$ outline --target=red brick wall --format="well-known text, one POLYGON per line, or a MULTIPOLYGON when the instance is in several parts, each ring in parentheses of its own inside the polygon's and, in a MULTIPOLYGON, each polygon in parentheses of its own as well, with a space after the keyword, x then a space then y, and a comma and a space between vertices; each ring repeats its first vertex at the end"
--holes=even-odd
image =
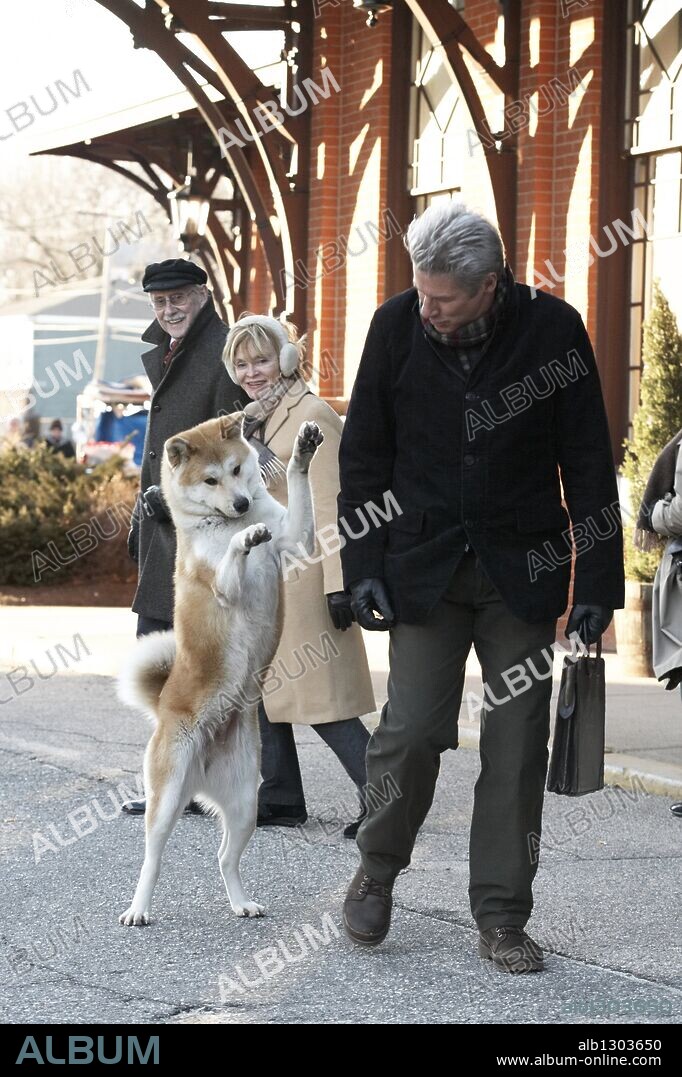
MULTIPOLYGON (((382 15, 372 30, 349 2, 336 6, 324 5, 315 21, 313 75, 317 81, 321 67, 329 66, 341 89, 312 107, 309 230, 307 270, 315 279, 305 290, 310 357, 315 367, 325 367, 324 355, 338 372, 329 374, 319 386, 322 396, 341 397, 349 395, 369 320, 384 295, 384 241, 367 240, 366 221, 380 225, 385 209, 389 138, 407 140, 408 131, 392 129, 389 107, 391 15, 382 15), (361 252, 344 259, 343 244, 347 239, 349 249, 361 252)), ((571 66, 590 84, 580 101, 561 102, 518 135, 518 201, 516 250, 508 253, 518 279, 531 283, 534 268, 555 284, 552 293, 566 298, 580 309, 592 334, 595 330, 597 264, 587 268, 587 249, 590 233, 598 237, 598 208, 600 113, 601 4, 596 0, 562 18, 559 0, 524 0, 521 43, 520 101, 557 78, 566 87, 571 66), (539 63, 530 67, 531 35, 538 26, 539 63), (565 282, 554 281, 544 262, 548 260, 565 282), (570 246, 575 255, 567 267, 564 249, 570 246), (586 51, 582 40, 591 34, 593 41, 586 51)), ((497 0, 468 0, 464 17, 488 50, 494 54, 500 10, 497 0)), ((462 198, 485 211, 490 201, 480 177, 486 163, 480 150, 477 157, 466 156, 462 169, 462 198)), ((267 309, 272 295, 260 249, 253 251, 249 304, 253 310, 267 309)), ((466 153, 466 127, 471 125, 464 111, 458 151, 466 153)), ((479 79, 486 101, 493 99, 479 79)))
MULTIPOLYGON (((270 312, 273 305, 273 292, 271 279, 262 245, 258 238, 257 230, 254 225, 251 229, 249 263, 248 279, 244 292, 246 296, 246 309, 251 312, 261 314, 270 312)), ((260 190, 264 193, 268 204, 270 204, 269 186, 266 173, 260 157, 255 147, 248 147, 247 156, 260 190)))
MULTIPOLYGON (((508 254, 518 279, 532 284, 534 268, 548 279, 553 294, 566 298, 580 309, 592 334, 596 331, 596 265, 587 267, 587 246, 590 234, 598 236, 599 145, 601 114, 600 58, 602 46, 602 5, 595 0, 584 7, 573 5, 564 18, 558 0, 524 0, 522 7, 519 101, 524 102, 537 91, 540 109, 544 111, 546 99, 541 88, 555 98, 555 107, 518 133, 518 193, 516 250, 508 254), (554 78, 569 88, 568 71, 575 68, 587 87, 586 93, 579 89, 580 104, 556 101, 558 94, 549 85, 554 78), (568 277, 565 282, 557 281, 544 264, 546 259, 555 267, 557 277, 568 277), (592 37, 592 43, 585 49, 581 40, 592 37), (569 265, 563 251, 571 247, 569 265), (531 39, 539 55, 531 55, 531 39)), ((464 17, 489 52, 493 55, 499 6, 488 0, 469 0, 464 17)), ((463 200, 474 202, 479 195, 476 186, 462 188, 463 200)), ((484 102, 493 100, 483 87, 484 102)))
MULTIPOLYGON (((536 129, 528 128, 519 134, 519 155, 516 269, 518 278, 531 283, 533 267, 555 285, 551 293, 565 298, 579 308, 591 333, 596 331, 596 265, 589 270, 585 259, 590 234, 597 234, 601 84, 598 58, 601 52, 601 5, 593 1, 587 8, 573 8, 568 17, 562 19, 560 5, 553 0, 529 0, 523 6, 520 88, 521 101, 555 78, 568 87, 568 70, 575 67, 588 87, 577 108, 569 102, 559 104, 545 116, 538 116, 536 129), (532 20, 539 20, 540 62, 531 68, 529 50, 532 20), (590 30, 590 21, 594 28, 593 42, 585 52, 576 43, 590 30), (567 277, 565 284, 556 281, 543 263, 549 259, 559 277, 567 277), (569 247, 573 253, 568 265, 563 251, 569 247), (576 42, 571 55, 571 34, 576 42)), ((543 93, 539 93, 540 109, 546 107, 543 93)))
MULTIPOLYGON (((325 5, 315 26, 313 71, 329 66, 342 91, 332 94, 328 100, 320 100, 313 110, 311 120, 311 164, 309 190, 309 234, 307 260, 312 272, 318 274, 317 252, 325 244, 333 242, 341 229, 339 198, 342 170, 342 153, 341 130, 345 88, 346 20, 342 9, 325 5)), ((328 376, 318 387, 322 396, 343 396, 343 337, 340 324, 343 308, 342 278, 338 274, 320 276, 307 293, 308 356, 314 367, 319 369, 321 353, 331 355, 332 361, 328 376)))
POLYGON ((367 236, 366 221, 379 223, 385 204, 389 130, 390 18, 382 17, 377 27, 368 30, 361 15, 348 4, 324 7, 316 21, 313 71, 329 65, 341 89, 313 107, 308 268, 317 278, 308 290, 309 353, 317 369, 323 354, 330 356, 338 373, 323 379, 319 391, 324 397, 348 396, 369 321, 383 294, 383 240, 378 245, 367 236), (345 241, 352 256, 343 254, 345 241))

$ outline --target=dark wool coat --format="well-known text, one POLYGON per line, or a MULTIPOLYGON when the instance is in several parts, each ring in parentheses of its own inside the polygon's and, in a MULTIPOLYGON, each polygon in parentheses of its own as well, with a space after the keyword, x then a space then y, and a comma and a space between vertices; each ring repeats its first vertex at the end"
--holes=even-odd
POLYGON ((339 518, 342 532, 359 534, 341 550, 345 586, 363 577, 384 577, 400 621, 422 623, 444 592, 468 541, 476 549, 484 568, 512 612, 528 623, 556 619, 567 607, 571 560, 569 517, 562 503, 562 486, 576 541, 574 602, 621 608, 624 601, 623 545, 615 473, 599 379, 591 345, 578 311, 559 299, 515 283, 483 356, 467 377, 458 361, 423 332, 415 288, 390 298, 373 315, 350 402, 340 448, 339 518), (402 513, 391 507, 385 492, 389 490, 402 513), (370 501, 380 512, 362 509, 370 501))
MULTIPOLYGON (((167 438, 217 416, 220 411, 229 412, 242 409, 249 399, 245 392, 232 381, 221 360, 228 329, 215 310, 210 296, 185 336, 175 347, 171 363, 164 372, 162 361, 168 351, 170 338, 156 320, 143 334, 142 340, 154 344, 154 348, 142 355, 142 361, 153 388, 146 434, 141 474, 141 492, 160 481, 160 470, 164 444, 167 438)), ((139 569, 138 585, 132 608, 135 613, 168 622, 173 620, 173 580, 176 546, 172 522, 158 522, 140 510, 139 499, 135 511, 140 520, 139 569)))

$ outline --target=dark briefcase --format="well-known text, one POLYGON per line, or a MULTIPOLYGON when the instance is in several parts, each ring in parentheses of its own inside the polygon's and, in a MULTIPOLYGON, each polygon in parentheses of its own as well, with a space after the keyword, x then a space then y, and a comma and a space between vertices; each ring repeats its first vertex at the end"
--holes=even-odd
POLYGON ((605 664, 601 654, 601 638, 597 644, 596 657, 585 657, 565 657, 563 667, 558 702, 553 744, 547 782, 547 791, 568 796, 579 796, 598 791, 604 787, 605 707, 605 664))

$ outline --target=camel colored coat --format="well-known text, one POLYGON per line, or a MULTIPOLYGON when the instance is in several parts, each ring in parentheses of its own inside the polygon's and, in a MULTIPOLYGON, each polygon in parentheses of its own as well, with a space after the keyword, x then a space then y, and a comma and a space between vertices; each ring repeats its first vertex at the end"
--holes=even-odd
MULTIPOLYGON (((304 555, 283 565, 284 584, 283 589, 284 613, 282 638, 268 677, 263 680, 263 701, 270 721, 310 725, 348 719, 375 711, 375 700, 361 631, 355 622, 346 632, 335 629, 327 609, 326 594, 344 590, 339 552, 325 553, 317 538, 311 559, 304 555)), ((296 435, 303 421, 316 421, 325 437, 311 464, 310 477, 314 506, 316 537, 320 533, 332 551, 337 550, 337 495, 339 491, 338 453, 343 421, 332 408, 308 389, 303 381, 297 379, 269 416, 262 438, 284 465, 288 465, 296 435)), ((287 479, 283 476, 269 485, 269 491, 283 505, 287 504, 287 479)))

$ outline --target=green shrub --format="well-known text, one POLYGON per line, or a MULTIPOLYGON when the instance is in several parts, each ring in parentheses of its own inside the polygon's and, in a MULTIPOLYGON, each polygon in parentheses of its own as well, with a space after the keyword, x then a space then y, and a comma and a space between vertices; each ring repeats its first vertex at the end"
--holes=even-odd
MULTIPOLYGON (((622 471, 629 481, 631 506, 636 519, 649 475, 657 457, 664 446, 682 426, 682 341, 674 314, 659 284, 655 282, 652 308, 643 326, 643 368, 640 391, 640 404, 633 421, 633 438, 624 442, 626 449, 622 471)), ((625 556, 626 576, 630 579, 648 582, 653 581, 660 559, 660 549, 644 553, 633 546, 633 525, 625 528, 625 556)))
POLYGON ((34 584, 59 583, 74 575, 89 578, 100 573, 126 578, 131 572, 125 551, 126 528, 124 505, 130 514, 138 482, 122 475, 120 459, 114 459, 88 473, 80 464, 53 452, 42 444, 30 449, 7 445, 0 450, 0 584, 21 586, 34 584), (99 531, 111 533, 111 538, 99 538, 99 531), (100 527, 93 527, 93 517, 102 522, 100 527), (112 515, 108 511, 112 505, 116 507, 112 515))

